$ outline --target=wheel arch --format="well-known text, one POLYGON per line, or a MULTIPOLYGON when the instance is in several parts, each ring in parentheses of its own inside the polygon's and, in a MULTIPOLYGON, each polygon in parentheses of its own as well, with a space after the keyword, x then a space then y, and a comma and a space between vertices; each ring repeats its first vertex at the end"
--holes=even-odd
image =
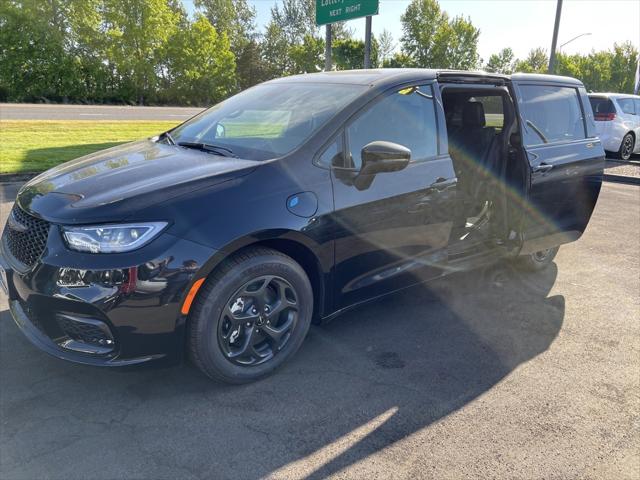
POLYGON ((262 247, 273 249, 290 257, 302 267, 310 280, 314 297, 314 321, 318 321, 330 311, 330 290, 327 286, 327 276, 330 275, 331 267, 329 259, 322 260, 321 247, 307 236, 295 231, 279 230, 263 232, 237 239, 216 252, 202 267, 193 278, 194 283, 198 279, 207 278, 222 265, 226 259, 247 249, 262 247))

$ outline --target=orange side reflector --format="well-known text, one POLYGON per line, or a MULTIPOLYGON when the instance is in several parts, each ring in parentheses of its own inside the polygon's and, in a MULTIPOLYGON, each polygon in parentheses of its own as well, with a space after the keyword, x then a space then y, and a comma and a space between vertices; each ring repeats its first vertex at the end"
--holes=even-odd
POLYGON ((194 283, 191 288, 186 297, 181 309, 181 313, 184 315, 188 314, 193 301, 199 289, 204 282, 205 278, 201 278, 194 283))

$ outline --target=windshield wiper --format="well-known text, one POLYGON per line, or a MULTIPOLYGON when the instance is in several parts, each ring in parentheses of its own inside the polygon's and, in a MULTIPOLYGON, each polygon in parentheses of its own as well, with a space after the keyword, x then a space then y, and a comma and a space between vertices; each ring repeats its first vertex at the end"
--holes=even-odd
POLYGON ((197 149, 217 154, 223 156, 229 157, 238 158, 231 149, 222 146, 216 145, 200 142, 177 142, 176 145, 181 146, 186 148, 190 148, 197 149))

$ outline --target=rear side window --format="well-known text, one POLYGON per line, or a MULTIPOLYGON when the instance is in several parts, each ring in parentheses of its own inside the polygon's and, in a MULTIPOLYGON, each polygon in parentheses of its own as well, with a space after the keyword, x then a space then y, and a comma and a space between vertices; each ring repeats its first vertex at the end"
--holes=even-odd
POLYGON ((349 167, 360 168, 362 163, 361 158, 361 151, 364 146, 373 141, 389 141, 405 146, 411 150, 411 161, 421 161, 437 155, 437 134, 434 103, 431 85, 417 87, 405 88, 385 97, 381 100, 374 103, 369 107, 354 121, 347 128, 348 149, 350 153, 347 159, 349 167))
POLYGON ((630 98, 619 98, 618 100, 617 98, 618 105, 619 105, 622 112, 626 114, 636 114, 635 106, 634 103, 634 99, 630 98))
POLYGON ((577 89, 570 87, 564 87, 544 85, 521 85, 520 90, 522 98, 523 110, 526 125, 524 139, 525 144, 529 146, 556 142, 569 141, 586 138, 585 129, 581 105, 579 99, 577 89))
POLYGON ((501 130, 504 124, 503 100, 501 96, 474 96, 469 100, 479 102, 483 104, 484 113, 486 126, 495 128, 497 130, 501 130))
POLYGON ((589 98, 594 114, 606 114, 615 113, 615 107, 610 99, 603 97, 589 97, 589 98))

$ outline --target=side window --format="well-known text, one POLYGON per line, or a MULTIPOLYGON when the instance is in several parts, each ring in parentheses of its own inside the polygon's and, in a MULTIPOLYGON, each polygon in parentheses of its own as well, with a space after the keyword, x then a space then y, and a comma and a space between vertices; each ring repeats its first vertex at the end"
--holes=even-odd
POLYGON ((635 107, 636 115, 640 116, 640 99, 634 99, 635 105, 635 107))
POLYGON ((634 103, 634 99, 630 98, 620 98, 618 99, 617 100, 618 104, 623 113, 628 114, 636 114, 634 103))
POLYGON ((437 155, 437 133, 434 103, 431 86, 423 86, 406 88, 395 92, 376 102, 347 127, 347 134, 349 157, 348 166, 358 168, 362 166, 361 151, 364 146, 373 141, 388 141, 402 145, 410 149, 412 162, 424 160, 437 155))
POLYGON ((342 141, 343 135, 339 134, 333 142, 327 146, 320 156, 317 159, 316 163, 320 166, 327 168, 336 167, 344 167, 344 164, 342 152, 342 141))
POLYGON ((582 111, 576 88, 541 85, 520 85, 520 91, 522 96, 523 110, 526 125, 524 139, 525 144, 529 146, 562 141, 568 141, 586 138, 582 111))
POLYGON ((499 131, 504 127, 504 120, 503 101, 502 96, 497 95, 491 96, 478 96, 476 95, 468 100, 472 102, 474 101, 482 103, 485 117, 485 127, 492 127, 499 131))

